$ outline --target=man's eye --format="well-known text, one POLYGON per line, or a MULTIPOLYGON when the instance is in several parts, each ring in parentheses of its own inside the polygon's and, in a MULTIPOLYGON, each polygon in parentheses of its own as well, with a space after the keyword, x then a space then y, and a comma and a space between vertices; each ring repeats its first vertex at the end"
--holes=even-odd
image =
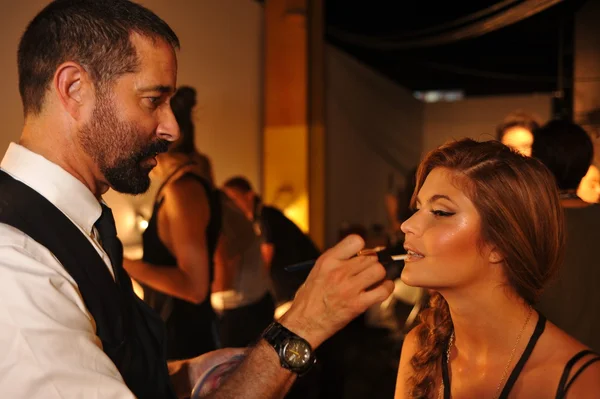
POLYGON ((156 106, 160 103, 161 97, 146 97, 146 99, 152 106, 156 106))

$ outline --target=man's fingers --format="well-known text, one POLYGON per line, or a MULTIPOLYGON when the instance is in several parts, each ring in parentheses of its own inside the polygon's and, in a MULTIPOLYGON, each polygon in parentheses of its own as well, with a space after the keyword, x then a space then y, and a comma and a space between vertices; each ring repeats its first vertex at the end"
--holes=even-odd
POLYGON ((334 246, 328 250, 323 254, 322 258, 329 258, 339 260, 343 260, 348 259, 357 254, 357 252, 364 248, 365 242, 360 236, 356 235, 349 235, 334 246))
POLYGON ((394 289, 394 282, 390 280, 385 280, 380 284, 369 290, 362 293, 361 292, 360 299, 361 304, 365 309, 374 304, 383 302, 386 299, 391 295, 394 289))
POLYGON ((386 271, 384 267, 379 263, 375 263, 365 268, 354 276, 353 278, 361 291, 380 282, 384 279, 386 275, 386 271))
POLYGON ((340 268, 344 269, 344 274, 349 277, 354 276, 373 266, 379 262, 376 256, 358 256, 348 260, 343 263, 340 268))

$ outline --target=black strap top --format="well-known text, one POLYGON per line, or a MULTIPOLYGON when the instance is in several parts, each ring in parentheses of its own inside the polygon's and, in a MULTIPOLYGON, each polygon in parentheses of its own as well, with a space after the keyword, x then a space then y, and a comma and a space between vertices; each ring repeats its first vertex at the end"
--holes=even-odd
MULTIPOLYGON (((170 296, 144 285, 144 301, 158 313, 165 322, 167 335, 167 359, 180 359, 191 358, 216 349, 220 346, 215 328, 216 316, 211 305, 209 284, 209 293, 202 303, 196 304, 170 296)), ((164 200, 160 196, 164 184, 159 188, 153 214, 143 235, 143 260, 160 267, 177 267, 177 261, 159 237, 158 230, 158 212, 164 200)), ((206 229, 206 242, 209 260, 209 278, 212 283, 214 272, 213 258, 221 228, 221 212, 220 203, 215 190, 209 182, 192 173, 184 173, 176 179, 190 177, 197 180, 205 189, 209 203, 210 219, 206 229)), ((171 181, 179 169, 178 168, 164 183, 171 181)))
MULTIPOLYGON (((180 170, 191 164, 184 164, 173 172, 158 189, 157 196, 154 206, 153 213, 143 234, 143 246, 144 260, 151 263, 168 267, 177 267, 177 261, 159 238, 158 229, 158 213, 164 201, 164 197, 161 197, 162 190, 180 170)), ((201 184, 206 192, 209 204, 210 216, 209 222, 206 229, 206 237, 209 261, 210 273, 210 280, 212 283, 214 270, 213 263, 213 259, 221 229, 221 208, 218 194, 207 180, 193 173, 184 173, 176 179, 187 177, 195 179, 201 184)))
MULTIPOLYGON (((571 385, 580 374, 588 367, 595 362, 600 360, 600 356, 589 350, 584 350, 573 356, 567 363, 564 370, 557 389, 556 399, 563 399, 571 385), (569 376, 573 367, 579 360, 588 355, 593 355, 593 357, 581 366, 570 379, 569 376)), ((533 333, 524 352, 508 378, 498 399, 507 399, 509 394, 522 371, 540 337, 545 329, 546 319, 543 315, 539 314, 539 318, 533 333)), ((444 386, 444 399, 450 399, 451 391, 447 360, 446 356, 442 356, 442 378, 444 386)), ((444 352, 446 354, 448 343, 444 352)))

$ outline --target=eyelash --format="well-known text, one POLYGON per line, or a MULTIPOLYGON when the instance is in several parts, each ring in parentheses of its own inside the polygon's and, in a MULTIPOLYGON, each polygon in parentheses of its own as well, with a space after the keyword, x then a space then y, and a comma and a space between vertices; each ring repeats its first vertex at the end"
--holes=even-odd
POLYGON ((434 216, 439 217, 448 217, 454 215, 454 213, 450 212, 443 211, 439 210, 432 210, 431 212, 434 216))
MULTIPOLYGON (((436 217, 449 217, 454 215, 456 213, 443 211, 441 210, 436 210, 434 209, 429 212, 436 217)), ((419 212, 418 211, 421 209, 419 208, 414 208, 412 209, 413 213, 419 212)))

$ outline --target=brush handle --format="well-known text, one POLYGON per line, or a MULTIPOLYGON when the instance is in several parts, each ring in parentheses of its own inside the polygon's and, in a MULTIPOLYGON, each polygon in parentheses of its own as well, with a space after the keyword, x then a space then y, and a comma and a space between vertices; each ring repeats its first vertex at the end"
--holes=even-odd
MULTIPOLYGON (((369 256, 376 255, 380 263, 385 266, 401 261, 405 260, 408 256, 407 254, 395 255, 390 255, 387 251, 383 250, 379 250, 375 252, 371 250, 363 250, 361 255, 360 251, 359 254, 354 256, 369 256)), ((315 265, 317 259, 314 259, 287 266, 283 269, 288 272, 293 272, 309 270, 315 265)))

